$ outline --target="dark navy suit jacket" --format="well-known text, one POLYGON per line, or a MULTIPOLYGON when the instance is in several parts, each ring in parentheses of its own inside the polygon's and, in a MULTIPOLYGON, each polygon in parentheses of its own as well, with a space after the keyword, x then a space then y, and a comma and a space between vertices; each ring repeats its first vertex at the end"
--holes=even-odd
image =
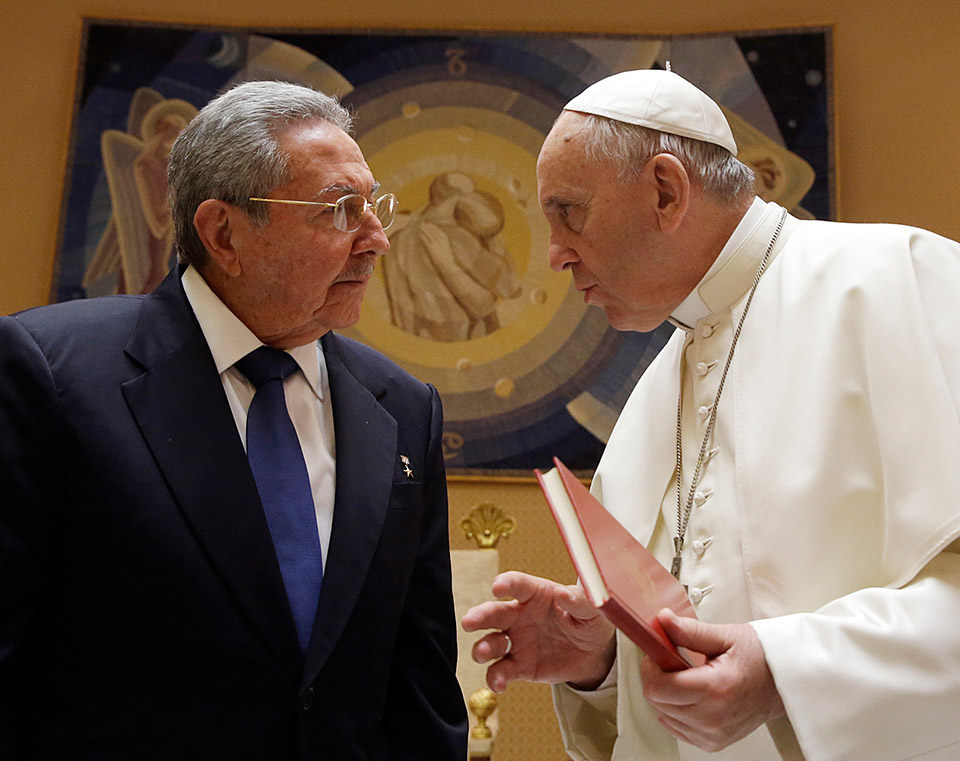
POLYGON ((146 759, 181 760, 418 759, 462 761, 466 752, 466 716, 455 674, 456 644, 448 549, 446 492, 441 447, 442 413, 437 393, 367 347, 329 333, 323 339, 335 421, 337 483, 332 534, 311 645, 302 658, 261 503, 212 357, 175 271, 153 294, 141 297, 112 297, 59 304, 0 319, 0 759, 146 759), (401 454, 409 459, 413 477, 405 474, 401 454))

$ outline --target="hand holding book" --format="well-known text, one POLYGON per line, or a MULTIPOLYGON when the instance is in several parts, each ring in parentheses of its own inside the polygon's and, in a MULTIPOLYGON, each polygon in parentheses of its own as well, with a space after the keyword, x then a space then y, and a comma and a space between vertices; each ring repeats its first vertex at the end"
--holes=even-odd
POLYGON ((600 610, 659 666, 664 670, 673 671, 703 664, 706 659, 702 654, 677 648, 664 631, 656 615, 666 607, 681 616, 697 618, 683 587, 600 503, 574 475, 555 457, 555 468, 545 473, 536 473, 588 598, 600 610))
POLYGON ((678 650, 664 632, 656 615, 664 606, 686 617, 696 618, 682 586, 626 531, 557 459, 557 468, 546 474, 538 474, 584 586, 569 586, 514 571, 497 576, 492 590, 496 599, 470 609, 461 622, 466 632, 494 629, 476 641, 472 655, 479 664, 494 661, 487 671, 487 684, 496 692, 502 692, 512 680, 521 680, 550 683, 567 682, 587 690, 596 687, 608 673, 615 657, 614 623, 623 630, 665 670, 675 670, 703 663, 706 657, 694 652, 678 650), (581 523, 575 508, 585 505, 594 517, 581 523), (591 546, 596 546, 604 561, 598 566, 591 546))

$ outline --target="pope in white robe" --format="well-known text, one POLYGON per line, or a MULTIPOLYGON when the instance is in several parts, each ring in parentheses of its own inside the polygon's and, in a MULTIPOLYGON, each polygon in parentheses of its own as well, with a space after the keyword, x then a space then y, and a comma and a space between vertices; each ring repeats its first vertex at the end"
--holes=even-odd
MULTIPOLYGON (((777 758, 956 761, 960 755, 960 645, 960 558, 949 545, 960 535, 960 287, 960 245, 922 230, 898 226, 800 221, 788 216, 745 322, 722 395, 714 435, 715 454, 704 464, 683 554, 683 577, 700 620, 719 622, 752 621, 790 720, 773 722, 717 754, 707 754, 666 734, 641 695, 638 649, 619 633, 617 665, 600 690, 586 693, 556 686, 555 701, 565 742, 576 761, 660 759, 754 761, 777 758)), ((757 268, 783 210, 756 200, 709 272, 682 307, 696 319, 676 333, 640 381, 620 417, 596 473, 592 489, 608 510, 669 567, 673 549, 669 534, 676 521, 675 400, 683 386, 684 462, 695 462, 705 420, 699 410, 713 402, 726 353, 757 268)))
POLYGON ((666 677, 619 631, 612 648, 608 625, 577 589, 515 574, 494 584, 497 597, 512 589, 517 600, 485 603, 464 616, 465 629, 496 628, 474 647, 475 660, 493 663, 487 681, 498 691, 514 678, 551 682, 565 747, 575 761, 767 761, 955 761, 960 758, 960 368, 960 244, 916 228, 796 220, 773 203, 717 199, 665 148, 633 174, 616 173, 613 155, 598 154, 586 120, 600 117, 719 146, 734 156, 737 148, 719 107, 689 84, 666 72, 627 72, 605 79, 571 102, 545 142, 538 168, 542 206, 551 224, 551 266, 571 271, 576 286, 620 329, 649 330, 668 316, 678 329, 631 394, 597 469, 592 490, 610 512, 669 568, 680 536, 679 575, 704 626, 682 621, 667 629, 715 650, 706 666, 666 677), (694 681, 719 689, 717 733, 685 691, 694 681), (727 632, 738 634, 726 652, 716 644, 727 632), (755 646, 740 662, 735 651, 742 641, 755 646), (745 684, 717 684, 733 674, 745 684), (681 697, 664 697, 664 683, 681 697))

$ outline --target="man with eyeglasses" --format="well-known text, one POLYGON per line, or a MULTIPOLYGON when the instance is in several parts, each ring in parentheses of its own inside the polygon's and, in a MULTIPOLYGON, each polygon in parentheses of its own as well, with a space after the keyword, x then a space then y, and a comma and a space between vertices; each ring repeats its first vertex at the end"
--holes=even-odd
MULTIPOLYGON (((650 331, 668 319, 677 330, 638 383, 615 424, 591 487, 608 511, 686 585, 696 619, 660 611, 657 621, 678 646, 707 655, 706 664, 669 673, 652 662, 588 600, 582 589, 511 571, 494 581, 494 597, 464 616, 466 630, 492 629, 473 647, 476 660, 491 663, 486 680, 498 692, 516 678, 551 683, 563 738, 574 761, 956 761, 960 756, 960 466, 960 244, 917 228, 801 220, 758 198, 723 111, 707 95, 673 72, 625 71, 595 83, 567 104, 545 141, 538 159, 538 191, 550 229, 550 265, 571 275, 574 286, 620 330, 650 331)), ((594 547, 603 565, 619 548, 594 547)), ((617 569, 628 579, 629 555, 617 569)))
POLYGON ((54 304, 0 320, 0 759, 338 759, 464 759, 467 715, 455 676, 456 642, 448 548, 446 486, 441 450, 442 414, 437 393, 376 352, 332 332, 355 323, 376 259, 390 248, 383 230, 392 223, 397 199, 382 194, 350 134, 350 115, 332 98, 296 84, 256 82, 238 86, 209 103, 183 131, 170 152, 169 182, 180 266, 151 294, 54 304))

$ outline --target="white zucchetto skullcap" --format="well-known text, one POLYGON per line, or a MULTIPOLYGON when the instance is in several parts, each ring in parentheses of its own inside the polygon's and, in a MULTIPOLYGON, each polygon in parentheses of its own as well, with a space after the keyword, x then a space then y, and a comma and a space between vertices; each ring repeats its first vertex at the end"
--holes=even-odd
POLYGON ((718 105, 699 89, 675 73, 668 71, 650 69, 621 72, 610 76, 590 86, 566 105, 563 110, 587 113, 672 134, 704 141, 719 145, 737 156, 737 146, 726 118, 718 105))

